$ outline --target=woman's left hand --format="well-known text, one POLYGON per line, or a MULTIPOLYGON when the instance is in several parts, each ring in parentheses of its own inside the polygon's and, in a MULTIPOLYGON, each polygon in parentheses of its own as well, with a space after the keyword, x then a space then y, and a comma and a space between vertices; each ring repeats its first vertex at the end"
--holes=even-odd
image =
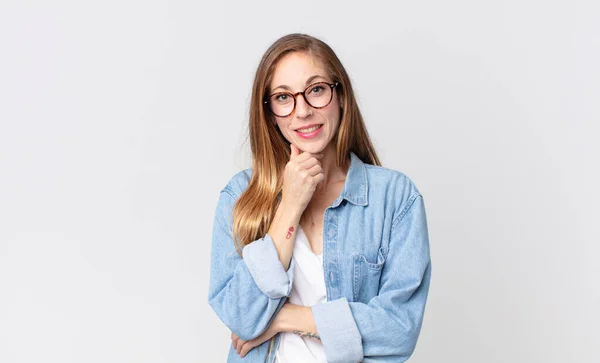
POLYGON ((240 357, 244 358, 247 353, 252 349, 258 346, 266 341, 270 339, 282 330, 280 326, 281 316, 287 303, 285 303, 281 310, 275 317, 268 328, 259 336, 251 340, 247 341, 242 340, 233 333, 231 335, 233 347, 240 356, 240 357))

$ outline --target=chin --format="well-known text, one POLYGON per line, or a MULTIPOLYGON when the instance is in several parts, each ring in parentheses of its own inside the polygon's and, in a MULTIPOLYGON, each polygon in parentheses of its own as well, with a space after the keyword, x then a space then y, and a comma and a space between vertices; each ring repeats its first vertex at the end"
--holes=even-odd
POLYGON ((302 151, 311 153, 315 154, 316 153, 321 153, 325 148, 324 146, 320 145, 301 145, 300 148, 302 151))

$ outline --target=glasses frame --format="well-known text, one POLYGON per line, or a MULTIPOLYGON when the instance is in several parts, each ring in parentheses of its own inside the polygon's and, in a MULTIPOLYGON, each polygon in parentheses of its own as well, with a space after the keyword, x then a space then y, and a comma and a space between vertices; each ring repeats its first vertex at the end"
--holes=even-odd
POLYGON ((290 92, 277 92, 270 95, 263 101, 269 111, 274 115, 278 117, 287 117, 294 113, 297 104, 296 99, 298 95, 302 95, 306 103, 311 107, 315 109, 321 109, 328 106, 332 102, 334 92, 333 91, 339 84, 339 82, 331 83, 323 81, 319 81, 311 84, 304 89, 304 91, 294 93, 290 92), (330 99, 324 106, 316 107, 314 106, 307 100, 306 93, 310 88, 318 84, 323 84, 327 84, 330 88, 331 92, 330 99), (274 96, 283 94, 286 94, 291 96, 293 100, 294 104, 292 109, 289 114, 285 115, 278 115, 274 112, 269 104, 269 100, 274 96))

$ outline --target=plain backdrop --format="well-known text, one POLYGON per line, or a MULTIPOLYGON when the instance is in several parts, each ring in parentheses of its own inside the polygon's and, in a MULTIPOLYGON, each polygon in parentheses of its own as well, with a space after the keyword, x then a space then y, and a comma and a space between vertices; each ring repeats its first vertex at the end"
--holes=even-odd
POLYGON ((598 1, 543 1, 539 0, 379 2, 315 1, 287 2, 249 1, 223 2, 176 1, 0 1, 0 363, 40 362, 81 363, 225 362, 231 334, 207 303, 213 214, 220 191, 235 172, 250 167, 247 115, 253 76, 263 51, 281 35, 301 31, 321 38, 334 49, 349 72, 371 136, 385 166, 406 173, 422 191, 427 209, 432 257, 432 281, 420 338, 411 362, 600 362, 599 176, 600 96, 600 33, 598 1))

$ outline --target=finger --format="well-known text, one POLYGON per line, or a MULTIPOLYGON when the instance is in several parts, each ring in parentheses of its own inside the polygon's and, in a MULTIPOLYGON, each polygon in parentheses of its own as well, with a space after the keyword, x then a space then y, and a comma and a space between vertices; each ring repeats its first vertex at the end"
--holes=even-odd
POLYGON ((301 168, 304 169, 309 169, 316 165, 321 165, 321 161, 318 159, 314 157, 311 157, 300 164, 301 168))
POLYGON ((245 345, 246 341, 242 340, 243 339, 238 339, 236 347, 236 350, 237 354, 240 354, 240 352, 243 346, 245 345))
POLYGON ((239 355, 240 355, 241 358, 244 358, 245 356, 253 347, 251 343, 252 342, 245 343, 241 350, 239 355))
POLYGON ((321 172, 322 173, 319 173, 314 176, 313 177, 314 182, 315 180, 315 184, 319 184, 321 182, 325 179, 325 174, 321 172))
POLYGON ((300 153, 300 152, 297 146, 292 143, 290 143, 291 151, 291 158, 297 157, 300 153))
POLYGON ((312 176, 316 176, 318 174, 323 172, 323 170, 320 164, 317 164, 308 169, 308 175, 312 176))

